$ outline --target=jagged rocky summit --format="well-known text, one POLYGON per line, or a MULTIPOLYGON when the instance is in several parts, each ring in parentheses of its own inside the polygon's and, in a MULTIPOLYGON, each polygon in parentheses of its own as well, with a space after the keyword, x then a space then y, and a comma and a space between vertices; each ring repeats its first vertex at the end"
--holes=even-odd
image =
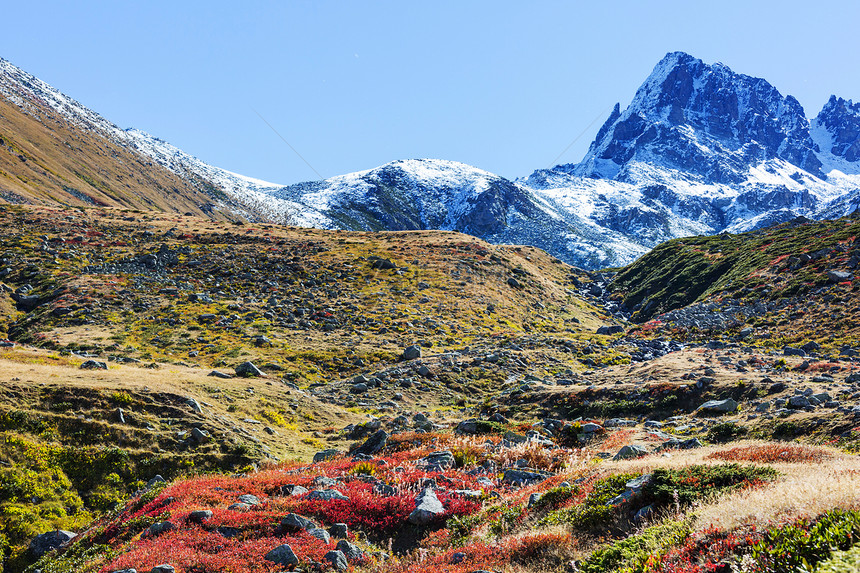
POLYGON ((311 227, 370 231, 434 229, 459 231, 497 243, 516 243, 537 246, 570 263, 592 269, 626 264, 665 240, 684 236, 752 230, 804 216, 812 219, 833 218, 854 212, 860 205, 860 104, 833 96, 811 122, 795 97, 783 95, 766 80, 736 73, 723 64, 707 64, 687 54, 674 51, 660 61, 624 110, 617 104, 581 162, 539 170, 513 181, 459 162, 429 159, 398 160, 374 169, 285 187, 241 176, 207 164, 165 142, 137 130, 122 130, 48 85, 4 61, 0 61, 0 93, 27 112, 36 102, 83 130, 95 131, 148 160, 225 197, 220 209, 232 209, 247 217, 311 227))

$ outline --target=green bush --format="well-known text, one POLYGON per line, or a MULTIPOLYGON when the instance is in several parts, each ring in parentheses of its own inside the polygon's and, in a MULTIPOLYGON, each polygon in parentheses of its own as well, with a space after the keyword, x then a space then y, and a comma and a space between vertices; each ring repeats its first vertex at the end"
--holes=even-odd
POLYGON ((706 435, 707 440, 713 443, 723 443, 735 440, 747 434, 747 429, 733 422, 724 422, 715 425, 710 428, 706 435))
POLYGON ((559 487, 553 488, 545 492, 532 507, 536 510, 547 508, 553 509, 557 508, 580 492, 579 486, 572 486, 570 487, 559 487))
POLYGON ((677 522, 669 522, 647 528, 642 533, 631 536, 594 551, 580 566, 580 570, 585 573, 602 573, 610 571, 623 569, 626 573, 639 573, 644 572, 646 563, 651 556, 660 554, 684 540, 691 533, 691 524, 689 520, 677 522))
POLYGON ((860 540, 860 511, 848 511, 836 509, 826 513, 814 521, 801 520, 793 524, 766 531, 764 538, 753 546, 751 553, 759 571, 795 571, 802 570, 811 571, 818 563, 829 559, 833 551, 849 549, 860 540))
POLYGON ((615 513, 615 507, 608 503, 624 491, 626 482, 639 476, 633 473, 625 473, 610 476, 596 481, 593 488, 586 496, 582 503, 572 507, 560 509, 551 512, 539 521, 539 525, 552 525, 565 524, 583 531, 592 530, 599 526, 608 524, 615 513))
POLYGON ((658 468, 653 471, 651 480, 643 489, 645 499, 650 503, 666 506, 676 503, 686 505, 710 495, 717 494, 754 483, 774 479, 779 473, 771 467, 745 466, 733 463, 716 465, 695 465, 676 469, 658 468))
POLYGON ((818 573, 855 573, 860 572, 860 546, 855 546, 846 551, 837 551, 832 553, 830 558, 820 564, 816 571, 818 573))

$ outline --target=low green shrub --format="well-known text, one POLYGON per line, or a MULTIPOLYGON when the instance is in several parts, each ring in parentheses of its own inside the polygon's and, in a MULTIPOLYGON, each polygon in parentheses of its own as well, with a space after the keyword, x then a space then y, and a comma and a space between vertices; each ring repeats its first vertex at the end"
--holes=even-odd
POLYGON ((855 573, 860 572, 860 546, 856 545, 847 551, 839 551, 833 552, 828 560, 821 562, 819 566, 816 570, 816 573, 855 573))
POLYGON ((708 496, 774 479, 779 473, 771 467, 745 466, 733 463, 714 465, 695 465, 676 469, 658 468, 653 471, 651 480, 643 489, 644 496, 648 503, 665 506, 677 503, 683 506, 708 496))
POLYGON ((645 565, 652 556, 661 554, 685 539, 691 533, 691 520, 683 520, 664 523, 647 528, 643 532, 615 542, 594 551, 580 566, 580 570, 584 573, 602 573, 622 569, 626 573, 640 573, 645 571, 645 565))
POLYGON ((572 486, 568 487, 558 487, 550 489, 543 494, 533 506, 533 509, 540 510, 545 508, 554 509, 558 508, 571 498, 578 494, 581 490, 578 486, 572 486))
POLYGON ((709 429, 706 435, 706 439, 713 443, 724 443, 738 439, 746 435, 747 431, 745 427, 739 425, 734 422, 725 422, 716 424, 709 429))
POLYGON ((824 514, 814 521, 801 520, 793 524, 773 529, 766 532, 763 539, 752 547, 751 555, 757 566, 757 570, 762 572, 812 570, 817 564, 830 558, 834 551, 849 549, 860 540, 860 511, 849 511, 836 509, 824 514))
POLYGON ((597 480, 592 489, 581 503, 569 508, 564 508, 551 512, 539 521, 539 525, 553 525, 564 524, 583 531, 593 530, 599 526, 608 524, 615 513, 616 507, 608 504, 612 499, 624 492, 626 483, 639 475, 634 473, 622 473, 597 480))

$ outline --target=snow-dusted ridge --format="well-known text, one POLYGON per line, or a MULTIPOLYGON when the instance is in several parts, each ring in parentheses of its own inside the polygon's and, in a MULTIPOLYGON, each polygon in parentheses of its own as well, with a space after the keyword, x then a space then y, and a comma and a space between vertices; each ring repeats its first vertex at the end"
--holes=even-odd
POLYGON ((536 245, 570 263, 592 268, 626 264, 665 240, 689 235, 745 231, 798 217, 829 218, 850 214, 860 206, 860 104, 832 97, 815 120, 808 120, 796 99, 781 94, 765 80, 735 73, 725 65, 706 63, 677 51, 662 58, 624 111, 617 105, 580 163, 556 166, 513 181, 456 161, 432 159, 399 160, 371 169, 321 180, 284 186, 243 176, 208 164, 166 142, 136 129, 122 129, 45 83, 0 58, 0 94, 31 114, 50 110, 80 128, 97 132, 186 178, 204 180, 225 198, 219 208, 236 210, 247 217, 310 227, 359 230, 441 229, 468 233, 490 241, 536 245))

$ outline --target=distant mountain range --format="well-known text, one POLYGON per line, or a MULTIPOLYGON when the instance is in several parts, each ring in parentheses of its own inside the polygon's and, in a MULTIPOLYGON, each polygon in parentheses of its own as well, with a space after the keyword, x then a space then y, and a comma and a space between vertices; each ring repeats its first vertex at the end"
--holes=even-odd
MULTIPOLYGON (((370 170, 285 187, 246 177, 209 165, 156 138, 136 130, 122 130, 46 84, 0 59, 0 90, 7 106, 30 116, 49 113, 85 134, 82 139, 101 137, 164 177, 175 175, 182 181, 176 192, 164 185, 157 202, 171 204, 175 193, 182 194, 183 209, 222 216, 235 215, 297 225, 355 230, 439 229, 460 231, 497 243, 517 243, 537 246, 570 263, 591 269, 626 264, 663 241, 682 236, 746 231, 803 216, 815 219, 839 217, 860 207, 860 104, 833 96, 811 121, 795 98, 781 95, 769 82, 734 72, 722 64, 709 65, 685 53, 675 52, 663 57, 623 112, 617 104, 581 162, 543 169, 513 181, 461 163, 428 159, 400 160, 370 170)), ((20 180, 0 177, 0 194, 9 202, 30 202, 26 193, 4 193, 11 182, 20 190, 20 180)), ((120 203, 135 203, 124 196, 134 190, 120 189, 111 180, 109 187, 120 203)), ((78 192, 94 194, 86 178, 78 179, 78 192)))

